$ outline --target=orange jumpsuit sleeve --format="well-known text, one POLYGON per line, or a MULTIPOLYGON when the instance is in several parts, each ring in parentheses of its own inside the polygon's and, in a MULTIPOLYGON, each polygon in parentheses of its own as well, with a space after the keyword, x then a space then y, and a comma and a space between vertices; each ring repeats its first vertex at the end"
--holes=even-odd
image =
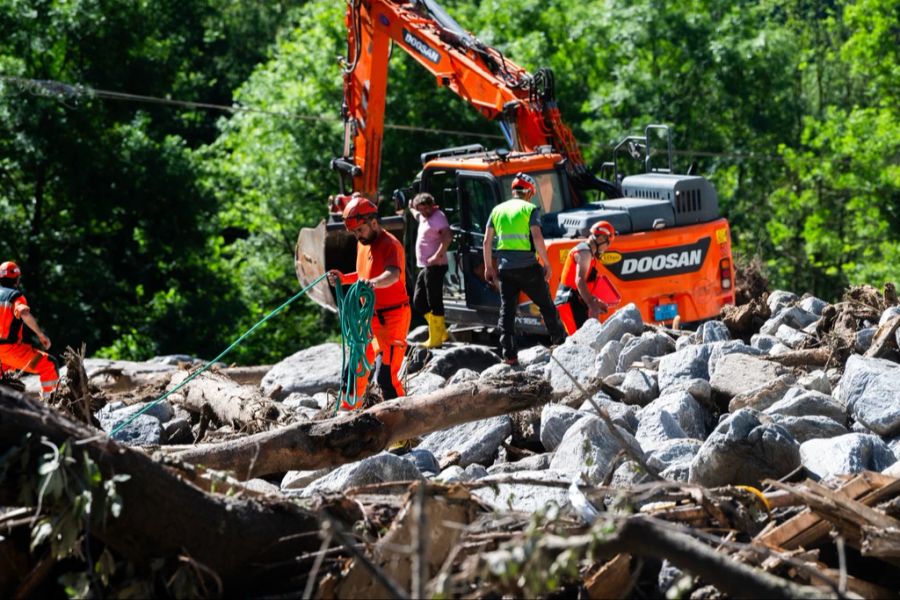
POLYGON ((22 310, 28 308, 28 303, 24 296, 21 296, 14 301, 13 311, 15 318, 20 319, 22 310))
POLYGON ((359 278, 358 272, 356 272, 346 274, 342 273, 340 275, 340 280, 342 285, 350 285, 356 282, 359 278))

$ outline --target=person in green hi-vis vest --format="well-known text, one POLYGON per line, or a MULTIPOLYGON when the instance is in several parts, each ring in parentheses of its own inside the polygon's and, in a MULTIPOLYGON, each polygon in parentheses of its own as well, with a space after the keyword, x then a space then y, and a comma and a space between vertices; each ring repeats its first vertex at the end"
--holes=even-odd
POLYGON ((536 184, 532 176, 518 172, 512 183, 512 198, 496 206, 488 219, 483 246, 486 279, 490 284, 499 278, 501 301, 499 325, 501 332, 500 339, 503 359, 506 364, 514 365, 518 363, 514 326, 519 294, 524 292, 539 309, 550 336, 552 345, 560 344, 565 340, 566 334, 549 291, 550 264, 535 205, 530 202, 536 191, 536 184), (497 240, 498 269, 494 269, 493 262, 495 235, 497 240), (540 256, 543 265, 537 262, 536 253, 540 256))

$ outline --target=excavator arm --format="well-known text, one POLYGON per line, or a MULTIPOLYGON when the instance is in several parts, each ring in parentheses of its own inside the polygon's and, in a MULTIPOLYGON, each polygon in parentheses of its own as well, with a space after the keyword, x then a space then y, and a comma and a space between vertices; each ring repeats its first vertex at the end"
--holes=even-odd
MULTIPOLYGON (((553 75, 549 69, 541 69, 533 75, 508 59, 498 50, 484 44, 467 32, 433 0, 348 0, 345 20, 348 33, 348 54, 342 61, 344 88, 342 115, 345 125, 343 156, 332 161, 332 167, 340 173, 341 189, 337 200, 346 199, 352 191, 376 200, 379 181, 389 57, 392 43, 401 48, 434 76, 438 85, 450 89, 490 120, 498 120, 513 150, 526 152, 548 145, 567 158, 567 166, 576 183, 581 180, 581 187, 603 188, 588 171, 572 132, 562 121, 554 97, 553 75)), ((340 208, 339 202, 331 207, 336 213, 340 208)))

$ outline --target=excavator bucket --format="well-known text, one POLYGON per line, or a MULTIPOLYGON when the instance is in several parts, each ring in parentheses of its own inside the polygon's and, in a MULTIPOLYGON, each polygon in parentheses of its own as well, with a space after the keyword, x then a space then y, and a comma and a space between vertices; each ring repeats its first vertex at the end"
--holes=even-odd
MULTIPOLYGON (((349 242, 353 250, 352 254, 355 258, 355 240, 351 235, 348 241, 346 232, 336 230, 328 232, 324 221, 314 228, 302 228, 299 234, 295 252, 295 267, 297 276, 301 286, 306 287, 324 274, 328 270, 336 268, 340 270, 341 265, 336 264, 334 257, 341 255, 341 247, 349 242)), ((338 311, 333 292, 326 280, 321 280, 309 290, 309 297, 318 304, 334 312, 338 311)))
MULTIPOLYGON (((306 287, 327 271, 335 269, 345 273, 356 272, 357 240, 340 222, 327 225, 323 220, 316 228, 301 228, 295 250, 295 270, 301 286, 306 287)), ((323 279, 309 291, 309 297, 319 305, 337 313, 336 302, 332 287, 323 279)), ((404 222, 402 216, 395 215, 381 218, 380 222, 383 228, 390 232, 402 242, 404 238, 404 222)), ((408 287, 412 280, 407 279, 408 287)))

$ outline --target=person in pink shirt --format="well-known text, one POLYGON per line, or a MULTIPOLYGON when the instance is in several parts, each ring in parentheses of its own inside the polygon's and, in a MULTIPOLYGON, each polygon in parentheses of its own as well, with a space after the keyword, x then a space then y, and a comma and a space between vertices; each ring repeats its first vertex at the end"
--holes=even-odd
POLYGON ((412 304, 413 309, 423 315, 429 326, 429 339, 421 345, 426 348, 437 348, 450 337, 446 328, 443 298, 443 286, 448 267, 447 251, 452 239, 448 219, 442 210, 436 206, 433 196, 427 193, 419 193, 410 202, 410 211, 418 222, 418 231, 416 243, 416 255, 417 265, 420 269, 416 281, 412 304))

